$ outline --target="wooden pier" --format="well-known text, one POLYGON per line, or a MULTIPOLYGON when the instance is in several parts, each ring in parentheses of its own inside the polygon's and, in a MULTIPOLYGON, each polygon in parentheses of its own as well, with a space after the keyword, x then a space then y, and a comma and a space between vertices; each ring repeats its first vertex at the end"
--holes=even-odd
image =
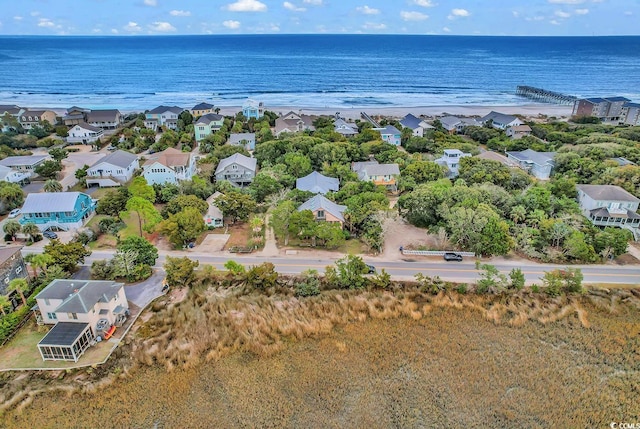
POLYGON ((569 105, 573 105, 577 98, 574 96, 567 95, 556 92, 529 86, 518 86, 516 93, 519 96, 525 97, 537 101, 547 103, 569 105))
POLYGON ((374 128, 380 128, 380 125, 372 118, 366 113, 365 112, 361 112, 361 117, 368 122, 372 124, 374 128))

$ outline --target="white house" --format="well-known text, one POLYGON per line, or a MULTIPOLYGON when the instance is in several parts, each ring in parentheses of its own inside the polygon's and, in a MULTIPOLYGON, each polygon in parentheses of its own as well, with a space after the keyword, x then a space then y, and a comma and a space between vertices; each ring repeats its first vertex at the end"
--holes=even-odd
POLYGON ((337 117, 334 122, 334 131, 345 136, 350 137, 358 134, 359 133, 357 124, 348 122, 341 118, 337 117))
POLYGON ((469 157, 472 155, 469 153, 465 153, 457 149, 445 149, 443 156, 435 160, 435 162, 447 168, 448 172, 447 177, 452 178, 459 176, 459 168, 460 160, 465 157, 469 157))
POLYGON ((481 126, 482 124, 472 118, 459 117, 453 116, 446 116, 439 118, 439 120, 442 126, 447 132, 451 134, 462 133, 466 127, 471 126, 481 126))
POLYGON ((173 130, 177 129, 177 122, 179 115, 185 110, 177 106, 159 106, 145 113, 145 122, 144 120, 145 127, 155 131, 160 127, 164 126, 169 129, 173 130))
POLYGON ((86 123, 75 124, 68 132, 67 142, 72 143, 78 143, 87 144, 95 142, 99 140, 103 135, 103 129, 90 125, 86 123))
POLYGON ((262 118, 264 115, 265 108, 263 103, 252 99, 247 99, 242 107, 242 111, 245 118, 249 119, 253 118, 258 119, 262 118))
POLYGON ((29 178, 32 174, 29 172, 23 172, 1 165, 0 166, 0 181, 5 181, 11 183, 17 183, 22 185, 29 182, 29 178))
POLYGON ((176 183, 182 180, 191 180, 196 173, 196 163, 194 158, 191 153, 182 152, 173 148, 169 148, 164 151, 149 156, 143 167, 142 175, 147 180, 148 184, 153 184, 176 183))
POLYGON ((639 206, 640 200, 636 197, 619 186, 611 185, 592 185, 580 184, 576 186, 578 193, 578 202, 583 213, 594 225, 604 227, 610 226, 624 228, 630 230, 634 235, 635 240, 640 239, 640 216, 637 212, 639 206))
POLYGON ((11 168, 18 171, 27 173, 32 174, 33 170, 39 165, 43 163, 47 160, 52 159, 47 155, 30 155, 28 156, 10 156, 1 160, 0 161, 0 165, 11 168))
POLYGON ((254 133, 232 133, 229 137, 228 144, 235 146, 243 146, 247 150, 255 150, 256 138, 254 133))
POLYGON ((112 334, 117 326, 122 326, 129 314, 129 307, 125 293, 124 284, 111 281, 92 281, 72 279, 57 279, 53 281, 36 296, 37 308, 37 317, 40 324, 56 324, 37 345, 43 360, 64 360, 77 361, 94 339, 99 336, 103 338, 112 334))
POLYGON ((413 136, 423 137, 425 131, 435 128, 422 119, 417 117, 412 114, 408 114, 399 122, 403 127, 411 129, 413 136))
POLYGON ((223 214, 221 210, 215 205, 215 200, 223 194, 219 192, 214 192, 206 201, 208 205, 208 209, 206 214, 203 217, 206 226, 216 228, 224 226, 223 218, 223 214))
POLYGON ((139 168, 138 156, 122 150, 118 150, 102 158, 87 170, 87 179, 86 177, 87 186, 97 185, 100 187, 108 187, 119 186, 131 180, 135 171, 139 168))
POLYGON ((225 180, 238 187, 248 186, 253 180, 257 171, 257 162, 255 158, 245 156, 239 153, 237 153, 221 160, 218 165, 215 172, 216 181, 221 181, 225 180))
POLYGON ((313 117, 308 115, 300 114, 291 111, 275 120, 275 130, 274 135, 277 137, 284 132, 291 133, 301 132, 307 130, 313 131, 316 129, 313 125, 313 117))
POLYGON ((492 127, 497 129, 504 130, 511 127, 519 126, 525 124, 520 119, 512 115, 508 115, 493 111, 488 114, 479 120, 484 124, 491 122, 492 127))
POLYGON ((401 146, 401 131, 391 125, 387 125, 386 127, 382 128, 373 128, 373 130, 379 131, 381 136, 382 140, 390 144, 397 146, 401 146))

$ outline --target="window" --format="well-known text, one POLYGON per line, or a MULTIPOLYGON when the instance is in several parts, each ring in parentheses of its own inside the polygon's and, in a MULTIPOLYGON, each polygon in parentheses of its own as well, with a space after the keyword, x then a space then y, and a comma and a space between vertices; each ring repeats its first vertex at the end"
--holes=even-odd
POLYGON ((57 316, 56 313, 47 313, 47 318, 53 320, 57 320, 57 316))
POLYGON ((46 306, 50 305, 50 300, 48 299, 44 299, 45 305, 48 305, 46 306))
POLYGON ((69 319, 77 320, 78 318, 77 313, 67 313, 68 320, 69 319))
POLYGON ((326 218, 325 217, 325 211, 323 210, 318 210, 317 213, 317 218, 322 219, 326 218))
POLYGON ((18 266, 15 271, 16 274, 20 274, 22 271, 22 267, 20 266, 18 266))

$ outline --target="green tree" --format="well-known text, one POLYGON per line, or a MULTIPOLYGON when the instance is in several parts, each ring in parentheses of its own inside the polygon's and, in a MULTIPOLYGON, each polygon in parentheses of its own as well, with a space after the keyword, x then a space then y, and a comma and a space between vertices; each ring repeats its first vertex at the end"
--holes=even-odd
POLYGON ((202 199, 202 200, 206 200, 209 196, 213 194, 214 190, 213 185, 205 180, 198 176, 194 176, 191 181, 181 181, 179 186, 181 191, 183 194, 194 195, 202 199))
POLYGON ((47 137, 50 133, 47 132, 44 127, 39 125, 35 125, 29 129, 28 134, 33 136, 37 138, 37 139, 41 139, 47 137))
POLYGON ((347 256, 335 262, 335 267, 327 267, 327 273, 328 281, 334 283, 338 287, 342 289, 363 289, 366 284, 366 279, 363 275, 368 272, 368 268, 360 256, 348 255, 347 256), (333 269, 333 274, 331 271, 329 268, 333 269))
POLYGON ((76 270, 77 264, 84 263, 85 257, 91 256, 91 251, 85 248, 81 243, 73 241, 65 244, 61 243, 57 238, 49 242, 44 248, 44 253, 50 256, 52 261, 51 265, 58 265, 65 271, 72 273, 76 270))
POLYGON ((19 295, 21 299, 24 306, 27 306, 27 302, 26 298, 24 294, 29 291, 29 285, 26 279, 22 278, 15 278, 9 282, 7 289, 9 291, 16 291, 19 295))
POLYGON ((134 251, 138 254, 135 260, 135 265, 144 264, 151 266, 154 265, 158 257, 158 251, 156 247, 143 237, 135 236, 129 236, 118 243, 117 250, 123 252, 134 251))
POLYGON ((200 211, 194 207, 188 207, 180 212, 170 216, 160 224, 159 229, 162 234, 166 235, 172 244, 176 247, 181 247, 193 241, 202 233, 207 229, 205 222, 200 211))
POLYGON ((545 273, 542 279, 543 285, 547 294, 554 297, 560 295, 562 290, 562 275, 557 269, 556 271, 546 272, 545 273))
POLYGON ((224 265, 225 269, 227 269, 230 274, 234 276, 241 275, 239 274, 244 274, 246 271, 244 265, 232 260, 228 260, 224 265))
POLYGON ((31 242, 34 242, 36 238, 40 235, 40 229, 33 223, 26 223, 22 228, 22 233, 28 235, 31 242))
POLYGON ((510 284, 510 288, 513 289, 520 290, 524 287, 525 283, 525 278, 524 274, 520 268, 514 268, 509 272, 510 284))
POLYGON ((300 281, 296 282, 295 291, 295 296, 302 297, 315 296, 320 294, 320 281, 317 270, 310 269, 301 273, 302 277, 301 277, 300 281))
POLYGON ((15 239, 16 234, 17 234, 22 230, 22 226, 21 225, 18 221, 13 220, 9 220, 3 225, 3 230, 5 234, 10 236, 12 240, 15 239))
POLYGON ((304 210, 300 211, 296 211, 291 214, 289 221, 288 233, 302 240, 311 239, 313 247, 315 246, 315 242, 317 230, 317 223, 313 213, 309 210, 304 210))
POLYGON ((274 231, 274 234, 279 238, 284 240, 284 245, 287 246, 289 239, 289 227, 291 216, 296 210, 295 204, 289 200, 284 200, 273 209, 269 218, 269 222, 274 231))
POLYGON ((19 184, 0 181, 0 213, 5 213, 18 207, 22 205, 24 201, 24 194, 19 184))
POLYGON ((138 218, 139 232, 141 238, 143 230, 150 233, 154 228, 162 219, 161 215, 151 202, 147 199, 134 196, 129 199, 126 204, 126 210, 120 213, 120 217, 124 218, 132 212, 135 212, 138 218))
POLYGON ((10 304, 10 302, 7 296, 3 295, 0 295, 0 310, 3 316, 5 316, 7 315, 6 306, 7 308, 10 304))
POLYGON ((135 177, 128 188, 129 192, 132 197, 139 197, 147 200, 152 203, 154 203, 156 199, 156 194, 153 186, 149 185, 146 180, 143 176, 135 177))
POLYGON ((56 162, 60 162, 64 159, 68 157, 68 152, 66 149, 60 148, 53 148, 49 150, 49 154, 56 162))
POLYGON ((487 293, 496 293, 504 289, 507 283, 507 277, 498 270, 494 265, 486 264, 480 264, 478 260, 476 263, 476 269, 480 270, 479 277, 480 277, 477 282, 477 292, 482 294, 487 293))
POLYGON ((178 258, 167 256, 164 266, 166 274, 166 279, 169 285, 174 286, 182 286, 191 287, 195 280, 195 270, 199 265, 199 261, 193 261, 186 257, 178 258))
POLYGON ((179 213, 185 209, 190 207, 195 208, 202 216, 207 212, 208 208, 207 202, 194 195, 179 195, 174 198, 168 202, 163 211, 163 215, 167 216, 179 213))
POLYGON ((239 221, 246 221, 252 213, 254 213, 257 207, 257 203, 251 196, 238 191, 232 190, 222 195, 215 199, 215 204, 222 212, 224 216, 232 219, 232 223, 239 221))
POLYGON ((34 172, 38 175, 46 179, 56 179, 58 172, 62 171, 62 166, 59 161, 51 160, 47 160, 40 164, 34 168, 34 172))
POLYGON ((315 234, 317 238, 326 248, 333 249, 337 248, 341 246, 345 243, 345 238, 344 233, 341 227, 338 223, 330 222, 324 222, 317 224, 315 234))
POLYGON ((444 171, 442 166, 434 162, 417 160, 406 166, 402 172, 402 178, 410 178, 414 180, 416 184, 439 180, 444 177, 444 171))
POLYGON ((68 136, 68 127, 63 125, 61 125, 55 127, 55 132, 59 137, 63 137, 63 138, 68 136))
POLYGON ((62 192, 63 188, 61 183, 54 179, 50 179, 45 182, 45 183, 43 188, 44 192, 62 192))
POLYGON ((246 280, 248 284, 259 290, 265 290, 277 285, 278 274, 275 270, 274 264, 269 262, 265 262, 256 266, 252 266, 246 273, 246 280))
POLYGON ((276 193, 282 189, 282 185, 272 175, 264 171, 260 171, 254 178, 249 188, 256 201, 260 203, 264 202, 268 196, 276 193))
POLYGON ((96 208, 96 213, 101 214, 108 215, 113 217, 120 218, 121 212, 125 211, 127 203, 131 195, 126 187, 122 187, 116 190, 109 190, 103 197, 99 199, 96 208))
POLYGON ((35 278, 39 275, 38 270, 40 269, 42 273, 46 273, 48 268, 53 262, 53 258, 49 255, 45 253, 39 254, 29 254, 24 257, 25 261, 31 265, 33 272, 35 278))
POLYGON ((75 171, 75 177, 83 187, 86 187, 86 178, 88 174, 87 171, 90 167, 86 164, 81 168, 75 171))

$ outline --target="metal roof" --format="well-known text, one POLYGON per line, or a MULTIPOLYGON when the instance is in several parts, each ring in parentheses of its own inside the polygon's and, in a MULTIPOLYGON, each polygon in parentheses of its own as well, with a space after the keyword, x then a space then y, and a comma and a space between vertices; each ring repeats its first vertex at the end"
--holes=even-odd
POLYGON ((394 164, 378 164, 368 165, 364 167, 363 171, 369 176, 384 176, 399 175, 400 173, 398 164, 392 163, 394 164))
POLYGON ((327 177, 315 171, 304 177, 296 179, 296 188, 300 190, 312 192, 318 194, 325 194, 330 191, 338 191, 339 187, 339 180, 336 178, 327 177))
POLYGON ((377 130, 382 134, 380 135, 392 135, 401 134, 401 131, 399 130, 395 127, 391 125, 388 125, 385 127, 377 130))
POLYGON ((505 125, 509 124, 518 119, 517 117, 493 111, 492 111, 480 120, 484 123, 490 120, 496 123, 505 125))
POLYGON ((47 155, 32 155, 30 156, 10 156, 1 160, 0 159, 0 164, 8 167, 17 166, 19 165, 32 166, 50 157, 47 155))
POLYGON ((632 101, 622 96, 615 96, 613 97, 606 97, 605 100, 611 102, 627 102, 632 101))
POLYGON ((105 156, 92 165, 92 167, 102 163, 108 163, 120 167, 125 168, 129 167, 132 163, 138 159, 137 156, 129 152, 121 150, 117 150, 112 153, 105 156))
POLYGON ((552 162, 555 157, 556 153, 554 152, 538 152, 531 149, 527 149, 519 152, 517 151, 509 151, 505 153, 510 156, 521 162, 532 162, 538 165, 542 166, 551 162, 552 162))
POLYGON ((91 110, 87 115, 87 122, 116 122, 118 117, 120 114, 119 110, 115 109, 107 109, 105 110, 91 110))
POLYGON ((83 332, 90 327, 88 323, 63 322, 58 322, 37 345, 42 346, 72 346, 83 333, 83 332))
POLYGON ((36 299, 63 299, 63 303, 54 311, 59 312, 86 313, 92 309, 98 302, 108 302, 113 299, 124 285, 123 283, 117 283, 113 281, 93 281, 70 279, 57 279, 52 282, 36 296, 36 299))
POLYGON ((32 193, 28 194, 21 210, 23 214, 36 213, 42 213, 49 212, 53 213, 58 212, 73 212, 75 209, 75 205, 80 195, 84 195, 90 200, 88 195, 78 192, 47 192, 43 193, 32 193))
POLYGON ((331 214, 335 217, 344 223, 344 219, 343 212, 348 208, 345 206, 339 205, 329 200, 325 197, 318 194, 307 201, 298 207, 297 211, 309 210, 314 212, 321 209, 331 214))
POLYGON ((257 162, 255 158, 248 157, 239 153, 237 153, 229 157, 222 159, 219 163, 216 169, 216 174, 224 170, 226 167, 235 163, 251 170, 255 172, 257 162))
POLYGON ((232 133, 229 138, 228 143, 232 145, 238 145, 244 140, 248 142, 251 141, 255 141, 255 133, 232 133))

